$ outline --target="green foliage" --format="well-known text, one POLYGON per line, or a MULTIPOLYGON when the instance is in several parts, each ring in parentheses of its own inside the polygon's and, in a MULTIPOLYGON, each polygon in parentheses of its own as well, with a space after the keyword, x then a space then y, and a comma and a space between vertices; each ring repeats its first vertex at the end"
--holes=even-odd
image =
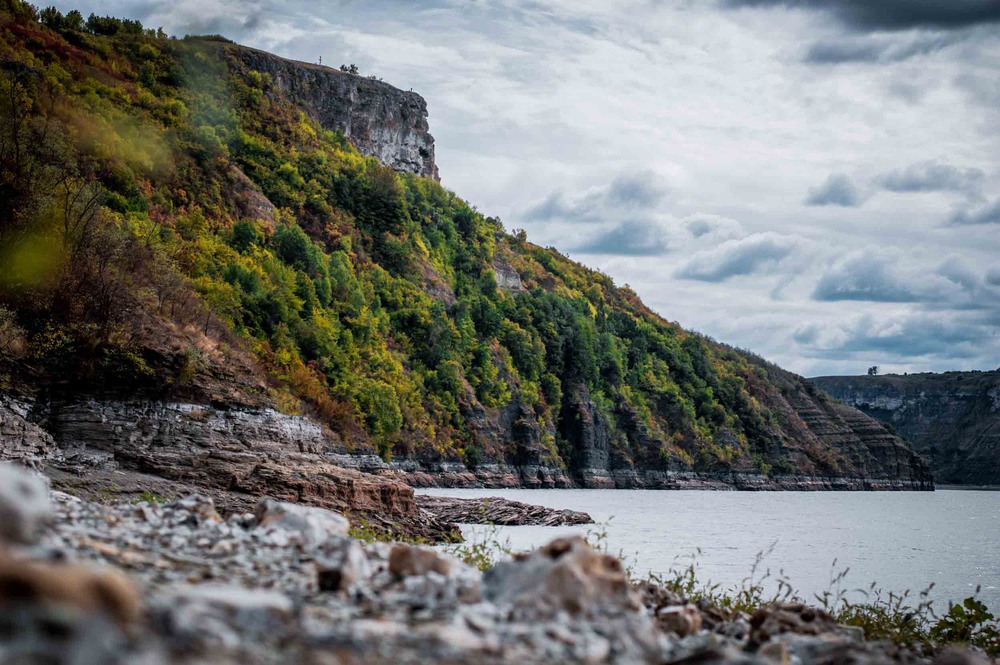
POLYGON ((1000 655, 1000 622, 981 601, 974 597, 969 597, 959 604, 953 604, 945 615, 938 620, 930 630, 930 636, 936 642, 942 644, 960 643, 975 646, 992 656, 1000 655))
POLYGON ((484 528, 475 530, 472 538, 458 544, 448 547, 447 551, 469 565, 483 571, 493 567, 504 558, 509 557, 513 552, 509 539, 500 540, 499 529, 494 525, 488 525, 484 528))
MULTIPOLYGON (((15 346, 32 358, 59 339, 66 341, 46 360, 53 366, 89 349, 130 345, 123 332, 142 309, 251 351, 283 409, 307 410, 352 441, 373 447, 387 458, 399 453, 429 453, 475 465, 509 453, 486 444, 468 424, 470 415, 493 417, 516 402, 533 410, 551 463, 566 466, 571 450, 563 435, 589 400, 613 427, 617 454, 649 464, 737 467, 775 473, 783 468, 766 454, 773 434, 775 392, 753 359, 667 323, 642 306, 633 291, 556 253, 504 233, 501 221, 483 215, 434 181, 396 172, 358 153, 340 132, 326 131, 280 92, 268 74, 248 69, 218 38, 170 40, 134 21, 46 9, 38 14, 8 0, 0 32, 0 46, 12 64, 4 70, 0 119, 10 135, 38 147, 33 153, 1 153, 8 206, 0 211, 0 258, 14 268, 0 278, 0 296, 23 332, 15 346), (499 289, 494 276, 500 268, 517 270, 526 288, 515 293, 499 289), (65 294, 87 293, 86 307, 67 315, 65 294)), ((191 385, 202 364, 184 356, 172 365, 175 386, 191 385)), ((144 375, 132 348, 113 356, 130 373, 144 375)), ((838 459, 816 459, 834 469, 838 459)))

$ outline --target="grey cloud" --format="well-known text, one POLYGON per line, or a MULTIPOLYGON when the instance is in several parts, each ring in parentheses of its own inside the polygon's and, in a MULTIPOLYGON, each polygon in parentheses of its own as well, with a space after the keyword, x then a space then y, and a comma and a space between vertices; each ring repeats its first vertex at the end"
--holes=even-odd
POLYGON ((968 358, 977 357, 983 347, 991 343, 994 329, 983 321, 967 317, 956 317, 951 313, 946 312, 935 315, 920 313, 887 320, 879 318, 865 317, 843 332, 845 336, 822 348, 830 355, 841 358, 844 353, 882 353, 897 357, 941 356, 951 358, 963 357, 968 358))
POLYGON ((985 276, 985 280, 989 285, 994 286, 1000 287, 1000 265, 989 269, 985 276))
POLYGON ((977 208, 966 208, 958 210, 952 214, 948 221, 952 225, 969 225, 1000 224, 1000 198, 996 198, 993 202, 977 208))
POLYGON ((601 254, 627 256, 654 256, 663 254, 669 250, 669 242, 666 231, 654 222, 631 221, 625 222, 599 234, 591 240, 576 247, 574 251, 583 254, 601 254))
POLYGON ((982 72, 973 72, 967 71, 957 74, 954 79, 955 83, 963 89, 975 102, 990 108, 1000 107, 1000 77, 996 77, 994 69, 987 69, 982 72))
POLYGON ((895 261, 890 257, 867 249, 850 255, 833 266, 822 276, 813 293, 813 299, 820 301, 863 301, 886 302, 916 302, 923 299, 898 277, 893 270, 895 261))
POLYGON ((844 174, 832 174, 821 185, 810 190, 805 202, 807 205, 818 206, 834 205, 845 207, 857 207, 861 205, 865 198, 863 194, 850 178, 844 174))
POLYGON ((667 195, 667 189, 661 178, 651 170, 619 175, 606 186, 594 189, 571 201, 562 191, 554 192, 541 202, 528 209, 524 214, 526 219, 536 221, 602 222, 620 215, 624 212, 639 212, 655 210, 667 195))
POLYGON ((750 235, 738 240, 729 240, 713 249, 697 253, 682 267, 675 273, 677 277, 708 282, 721 282, 735 276, 762 272, 772 268, 795 252, 801 245, 801 239, 795 236, 787 236, 769 232, 750 235))
POLYGON ((732 8, 745 7, 780 7, 810 9, 828 12, 849 28, 861 31, 893 31, 920 28, 951 30, 982 24, 1000 23, 1000 4, 994 0, 762 0, 722 0, 722 5, 732 8))
POLYGON ((964 262, 961 258, 954 256, 944 261, 938 268, 936 273, 941 276, 971 292, 978 288, 982 282, 978 274, 964 262))
POLYGON ((878 176, 875 180, 875 184, 883 189, 894 192, 917 192, 950 191, 962 192, 977 197, 981 190, 985 176, 981 170, 976 168, 959 168, 946 163, 931 160, 915 164, 901 170, 895 170, 878 176))
MULTIPOLYGON (((877 190, 899 193, 942 192, 956 192, 965 194, 971 201, 983 198, 981 192, 986 176, 979 168, 962 168, 937 160, 928 160, 875 176, 863 190, 846 174, 833 173, 820 185, 811 189, 803 203, 814 206, 834 205, 844 207, 859 207, 877 190)), ((985 223, 980 221, 965 221, 982 218, 984 213, 988 220, 990 212, 981 213, 959 212, 951 223, 985 223)))
POLYGON ((715 234, 723 234, 733 236, 738 235, 742 235, 742 227, 740 223, 733 219, 717 215, 699 213, 686 218, 683 223, 688 232, 693 238, 699 238, 715 234))
POLYGON ((607 196, 608 201, 628 208, 653 209, 665 198, 667 191, 660 178, 650 171, 644 171, 634 174, 618 176, 611 184, 607 196))
POLYGON ((814 344, 820 338, 820 327, 816 324, 807 324, 796 329, 793 334, 793 339, 798 343, 807 345, 814 344))
POLYGON ((804 56, 807 63, 831 65, 849 63, 884 63, 899 62, 917 56, 934 53, 959 41, 958 35, 945 33, 918 33, 914 35, 903 36, 882 34, 876 35, 850 35, 839 38, 822 40, 812 45, 804 56))

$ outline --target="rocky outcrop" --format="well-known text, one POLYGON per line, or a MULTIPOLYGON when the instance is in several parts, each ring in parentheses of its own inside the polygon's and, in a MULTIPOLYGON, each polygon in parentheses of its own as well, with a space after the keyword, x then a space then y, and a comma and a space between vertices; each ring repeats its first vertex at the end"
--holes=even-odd
POLYGON ((27 418, 31 406, 30 402, 0 395, 0 461, 9 460, 30 460, 49 459, 57 454, 58 449, 52 436, 27 418))
POLYGON ((270 78, 269 91, 280 96, 286 102, 302 108, 326 129, 341 132, 362 152, 395 169, 439 180, 434 153, 434 140, 429 131, 426 102, 419 94, 400 90, 382 81, 322 66, 284 59, 268 53, 241 46, 230 45, 225 47, 232 60, 243 68, 265 74, 270 78))
POLYGON ((508 261, 499 256, 495 258, 493 266, 494 272, 494 278, 498 288, 505 290, 512 293, 522 293, 526 291, 524 287, 519 273, 508 261))
POLYGON ((424 495, 417 495, 417 502, 420 507, 441 521, 465 524, 487 524, 501 526, 557 526, 593 524, 594 520, 587 513, 565 509, 559 510, 497 497, 473 499, 424 495))
POLYGON ((871 376, 829 376, 810 379, 812 383, 833 397, 892 427, 897 433, 912 443, 913 447, 928 458, 935 477, 939 483, 983 485, 1000 485, 1000 370, 988 372, 958 372, 871 376))
MULTIPOLYGON (((796 387, 768 396, 773 400, 769 407, 781 414, 782 422, 773 424, 760 436, 765 440, 756 455, 744 454, 728 466, 698 470, 680 460, 663 454, 664 443, 649 434, 638 413, 623 407, 616 409, 614 423, 601 411, 584 386, 569 387, 560 420, 564 428, 557 434, 570 444, 566 468, 548 464, 541 439, 545 434, 536 421, 526 417, 482 414, 477 431, 490 433, 491 440, 514 440, 517 453, 491 459, 470 468, 458 461, 415 459, 393 462, 392 467, 417 487, 563 487, 652 489, 771 490, 932 490, 935 483, 926 463, 909 445, 877 421, 858 410, 808 390, 803 384, 790 384, 796 387)), ((734 439, 722 442, 739 450, 740 444, 734 439)), ((487 454, 503 448, 486 446, 487 454)))
MULTIPOLYGON (((360 524, 377 531, 432 540, 460 538, 457 528, 423 513, 416 504, 412 488, 394 478, 373 475, 336 464, 346 452, 341 442, 309 419, 260 408, 221 408, 207 404, 178 403, 149 400, 116 400, 82 396, 76 399, 57 399, 36 403, 22 401, 23 420, 43 424, 48 440, 59 451, 46 464, 56 486, 90 496, 175 492, 196 490, 210 493, 228 511, 245 512, 260 497, 324 507, 350 514, 360 524)), ((31 422, 32 432, 43 430, 31 422)))

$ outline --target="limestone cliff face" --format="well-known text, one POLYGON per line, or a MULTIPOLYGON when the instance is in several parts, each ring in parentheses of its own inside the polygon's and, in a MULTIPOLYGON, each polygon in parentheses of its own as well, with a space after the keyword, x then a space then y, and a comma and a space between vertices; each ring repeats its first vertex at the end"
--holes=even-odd
POLYGON ((911 442, 916 450, 930 459, 932 469, 938 482, 947 483, 1000 485, 1000 371, 986 372, 959 372, 872 376, 829 376, 810 379, 814 385, 830 394, 834 398, 859 409, 870 416, 890 425, 902 436, 911 442))
POLYGON ((153 399, 122 399, 74 394, 45 400, 0 395, 0 460, 23 460, 42 467, 60 488, 102 497, 135 495, 149 491, 169 497, 194 492, 210 494, 224 510, 245 512, 262 496, 336 509, 364 520, 370 526, 430 540, 453 538, 455 528, 424 514, 416 504, 412 488, 396 479, 363 473, 359 468, 385 472, 385 463, 367 464, 364 456, 347 456, 340 440, 305 417, 285 415, 268 408, 237 406, 222 408, 205 403, 172 402, 153 399))
POLYGON ((235 64, 270 76, 273 93, 283 95, 287 101, 301 107, 326 129, 341 131, 363 154, 374 157, 383 163, 396 169, 439 180, 434 151, 434 140, 429 132, 427 104, 419 94, 400 90, 384 82, 322 66, 289 60, 261 51, 231 44, 225 48, 235 64))
POLYGON ((50 459, 57 454, 57 446, 52 436, 37 425, 29 420, 30 403, 0 394, 0 461, 29 459, 34 460, 50 459))
MULTIPOLYGON (((762 434, 766 444, 756 454, 737 457, 730 466, 697 469, 661 455, 662 443, 648 433, 640 415, 619 407, 613 424, 602 414, 584 386, 571 386, 561 419, 565 428, 557 435, 570 445, 566 467, 552 465, 541 442, 545 433, 516 407, 494 414, 481 414, 477 428, 481 438, 486 432, 497 443, 485 445, 486 460, 471 469, 460 462, 427 458, 395 461, 392 468, 405 474, 406 481, 418 486, 555 487, 678 489, 797 490, 933 490, 934 480, 926 462, 906 443, 879 422, 856 409, 814 391, 798 377, 783 372, 784 390, 759 395, 781 417, 762 434), (514 446, 500 446, 501 441, 514 441, 514 446), (764 472, 761 460, 770 468, 764 472)), ((737 440, 721 442, 739 447, 737 440)))

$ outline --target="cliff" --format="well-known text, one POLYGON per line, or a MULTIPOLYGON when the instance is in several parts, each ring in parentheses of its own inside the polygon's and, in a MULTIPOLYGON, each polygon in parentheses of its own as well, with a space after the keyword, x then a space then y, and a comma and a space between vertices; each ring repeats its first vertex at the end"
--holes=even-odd
POLYGON ((130 488, 174 482, 214 493, 224 507, 239 511, 254 495, 269 494, 418 525, 421 516, 405 483, 494 486, 791 489, 932 489, 925 462, 877 421, 824 397, 799 378, 753 356, 682 328, 647 308, 630 288, 504 228, 435 181, 423 99, 370 79, 283 59, 213 39, 165 40, 128 24, 91 30, 68 27, 48 11, 46 21, 0 14, 0 83, 17 92, 18 105, 0 106, 0 123, 38 151, 1 155, 11 205, 0 210, 0 256, 12 270, 0 271, 0 388, 20 403, 0 424, 16 452, 49 458, 62 483, 104 490, 129 477, 130 488), (81 208, 52 193, 77 187, 73 201, 90 201, 81 208))
POLYGON ((473 466, 428 455, 416 455, 407 460, 395 460, 390 468, 403 472, 408 482, 420 486, 479 487, 567 487, 643 489, 834 490, 932 490, 935 482, 925 460, 880 422, 815 390, 801 378, 755 358, 770 380, 755 387, 755 395, 775 416, 757 432, 754 455, 734 454, 727 464, 702 458, 692 464, 681 458, 664 455, 663 441, 651 434, 639 415, 622 404, 611 415, 604 414, 583 385, 572 389, 563 409, 561 439, 570 444, 565 464, 552 464, 541 441, 546 433, 522 413, 502 413, 495 419, 485 417, 481 430, 488 458, 473 466))
POLYGON ((972 372, 922 373, 903 375, 864 376, 828 376, 809 379, 812 383, 836 399, 859 409, 868 415, 892 426, 897 433, 912 443, 914 448, 929 459, 932 470, 938 482, 955 484, 1000 485, 1000 371, 972 372))
POLYGON ((419 94, 398 89, 382 81, 324 66, 289 60, 258 50, 236 45, 226 45, 225 51, 238 66, 267 75, 273 90, 294 101, 325 129, 342 132, 360 152, 398 170, 438 180, 438 170, 435 163, 434 140, 429 131, 427 104, 419 94))

